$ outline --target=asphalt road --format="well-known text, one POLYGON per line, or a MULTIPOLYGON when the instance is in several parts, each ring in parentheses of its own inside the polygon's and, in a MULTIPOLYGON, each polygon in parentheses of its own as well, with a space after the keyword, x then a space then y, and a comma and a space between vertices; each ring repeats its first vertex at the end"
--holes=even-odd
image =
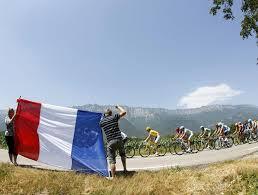
MULTIPOLYGON (((234 146, 231 148, 218 150, 205 150, 196 154, 185 154, 180 156, 176 155, 173 155, 169 153, 165 156, 161 157, 151 156, 147 158, 135 157, 131 159, 127 159, 127 168, 129 171, 148 170, 156 170, 180 166, 181 167, 196 166, 208 164, 218 162, 237 159, 253 153, 258 152, 258 143, 252 143, 254 144, 249 144, 234 146)), ((63 170, 63 169, 56 167, 51 166, 27 159, 21 156, 19 156, 17 161, 19 165, 31 166, 36 168, 56 170, 63 170)), ((0 149, 0 162, 9 162, 7 151, 0 149)), ((117 156, 117 170, 122 170, 121 160, 117 156)))
MULTIPOLYGON (((178 155, 173 155, 169 153, 165 156, 161 157, 152 156, 147 158, 137 157, 131 159, 127 159, 127 164, 128 170, 135 170, 133 171, 142 170, 157 170, 166 168, 177 167, 183 167, 196 166, 219 162, 228 160, 232 160, 241 158, 244 156, 249 155, 258 151, 258 143, 240 145, 225 149, 217 150, 205 150, 201 152, 194 154, 184 154, 180 156, 178 155)), ((120 159, 117 159, 118 166, 118 170, 122 170, 122 165, 120 159)))

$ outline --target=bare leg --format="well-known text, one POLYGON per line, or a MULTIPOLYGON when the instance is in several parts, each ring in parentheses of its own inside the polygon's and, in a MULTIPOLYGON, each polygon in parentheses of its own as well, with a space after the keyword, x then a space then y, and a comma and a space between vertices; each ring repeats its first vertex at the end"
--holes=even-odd
POLYGON ((126 165, 126 157, 121 157, 122 165, 123 163, 124 172, 127 172, 126 165))
POLYGON ((116 167, 116 165, 115 164, 111 164, 110 166, 111 170, 111 176, 114 177, 115 177, 116 167))
POLYGON ((191 143, 189 139, 188 141, 188 146, 190 150, 191 148, 191 143))

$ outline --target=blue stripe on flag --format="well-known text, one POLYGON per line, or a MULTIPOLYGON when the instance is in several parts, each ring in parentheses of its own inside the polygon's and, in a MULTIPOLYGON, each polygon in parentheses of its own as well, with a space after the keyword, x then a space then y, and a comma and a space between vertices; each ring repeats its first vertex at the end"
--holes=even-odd
POLYGON ((85 111, 78 110, 75 128, 73 143, 72 152, 71 157, 72 155, 72 169, 75 170, 88 173, 96 173, 100 174, 104 176, 108 176, 108 167, 104 147, 102 131, 99 125, 100 120, 102 115, 101 113, 97 113, 85 111))

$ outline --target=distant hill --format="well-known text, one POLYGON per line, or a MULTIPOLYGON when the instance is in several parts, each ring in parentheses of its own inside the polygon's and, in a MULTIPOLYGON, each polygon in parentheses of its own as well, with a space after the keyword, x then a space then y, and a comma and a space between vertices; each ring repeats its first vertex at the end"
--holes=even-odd
MULTIPOLYGON (((172 110, 160 108, 153 108, 131 107, 124 106, 128 113, 125 119, 121 121, 121 128, 130 136, 134 136, 141 137, 146 135, 145 128, 149 126, 155 129, 159 130, 162 135, 168 135, 178 126, 184 125, 186 127, 195 131, 199 131, 199 127, 202 125, 213 128, 216 122, 222 121, 227 124, 231 124, 237 121, 241 121, 245 120, 249 118, 258 118, 258 107, 251 105, 213 105, 194 109, 184 109, 172 110)), ((79 109, 100 112, 102 112, 108 108, 115 110, 114 106, 87 105, 82 106, 73 106, 79 109)))
POLYGON ((0 131, 1 131, 5 130, 6 126, 5 128, 4 120, 6 115, 6 111, 4 110, 0 110, 0 131))
MULTIPOLYGON (((172 110, 160 108, 152 108, 132 107, 124 106, 128 113, 125 119, 122 120, 120 124, 122 130, 130 136, 142 137, 146 135, 145 129, 147 125, 158 130, 163 135, 168 135, 178 126, 184 125, 186 127, 195 131, 199 131, 200 124, 206 126, 210 128, 213 128, 216 122, 222 121, 227 124, 231 124, 236 122, 245 120, 249 118, 258 118, 258 107, 251 105, 213 105, 194 109, 182 109, 172 110)), ((111 108, 114 110, 116 110, 114 106, 110 105, 111 106, 106 105, 106 106, 88 104, 81 106, 75 106, 73 107, 83 110, 93 111, 98 112, 104 112, 107 108, 111 108)), ((5 129, 4 120, 5 115, 6 117, 6 111, 0 110, 0 130, 5 129)))

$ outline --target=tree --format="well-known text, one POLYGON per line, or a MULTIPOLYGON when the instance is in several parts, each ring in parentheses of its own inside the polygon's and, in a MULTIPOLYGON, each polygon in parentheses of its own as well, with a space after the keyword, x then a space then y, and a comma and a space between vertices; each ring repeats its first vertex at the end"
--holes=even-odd
POLYGON ((213 6, 210 10, 211 15, 215 15, 219 12, 222 12, 226 20, 232 20, 235 18, 232 10, 233 4, 236 1, 242 1, 241 4, 241 10, 243 14, 243 19, 241 23, 241 29, 240 36, 244 39, 245 39, 251 36, 255 35, 257 40, 257 46, 258 44, 258 0, 213 0, 213 6))

